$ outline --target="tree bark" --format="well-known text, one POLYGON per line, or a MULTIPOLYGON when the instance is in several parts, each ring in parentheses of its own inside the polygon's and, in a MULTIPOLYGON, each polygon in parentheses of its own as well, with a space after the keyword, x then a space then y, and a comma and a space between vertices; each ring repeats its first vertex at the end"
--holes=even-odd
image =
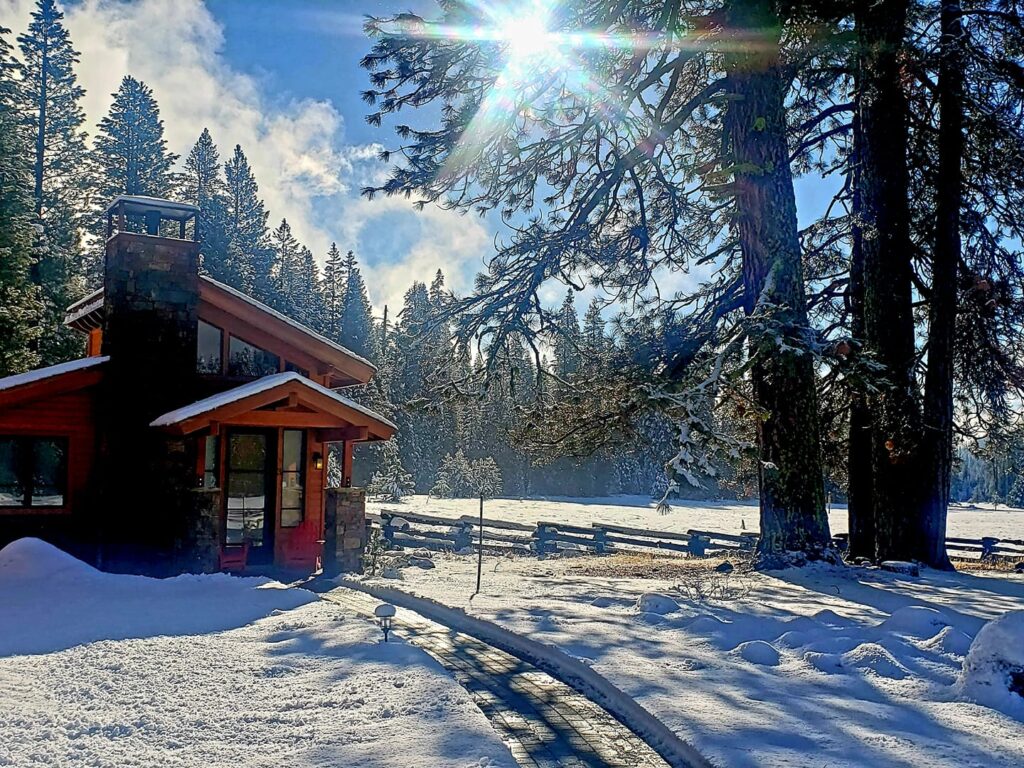
MULTIPOLYGON (((876 532, 872 486, 871 414, 866 392, 862 390, 852 392, 848 444, 848 506, 849 540, 848 559, 863 557, 874 559, 876 554, 876 532)), ((863 232, 860 221, 862 210, 858 164, 855 153, 853 160, 852 208, 853 218, 848 298, 851 321, 851 334, 856 341, 862 343, 865 337, 863 232)), ((860 134, 856 113, 854 119, 854 135, 860 134)))
POLYGON ((908 107, 903 88, 904 39, 907 22, 908 0, 859 0, 854 14, 860 42, 858 116, 860 131, 857 153, 862 211, 864 274, 864 334, 867 348, 885 368, 884 375, 868 402, 872 419, 871 440, 872 491, 876 532, 875 556, 880 559, 912 559, 920 553, 918 527, 920 514, 921 422, 914 375, 915 343, 912 304, 912 243, 910 235, 907 152, 908 107))
POLYGON ((736 225, 741 246, 747 314, 760 313, 769 327, 751 339, 753 399, 765 414, 758 427, 760 514, 759 559, 763 565, 783 565, 791 559, 787 553, 802 553, 813 560, 830 552, 830 535, 825 511, 816 386, 812 355, 804 347, 808 330, 795 197, 786 141, 785 83, 780 66, 780 21, 770 0, 733 3, 730 9, 730 28, 739 31, 726 60, 733 98, 724 117, 736 185, 736 225))
POLYGON ((962 28, 960 2, 943 2, 940 13, 941 32, 938 89, 939 116, 936 227, 929 312, 929 336, 924 401, 924 412, 927 470, 922 476, 923 490, 921 560, 936 568, 952 569, 945 544, 947 510, 949 502, 952 459, 953 413, 953 358, 957 303, 957 274, 961 251, 959 219, 962 200, 963 110, 962 28))

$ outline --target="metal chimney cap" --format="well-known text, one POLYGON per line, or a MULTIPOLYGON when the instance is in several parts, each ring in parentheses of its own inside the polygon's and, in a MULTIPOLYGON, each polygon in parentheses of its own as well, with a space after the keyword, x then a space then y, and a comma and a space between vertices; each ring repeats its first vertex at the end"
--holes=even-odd
POLYGON ((120 195, 108 207, 106 211, 107 215, 123 212, 127 216, 143 216, 148 212, 157 212, 162 220, 186 221, 198 215, 199 207, 190 204, 154 197, 134 195, 120 195))

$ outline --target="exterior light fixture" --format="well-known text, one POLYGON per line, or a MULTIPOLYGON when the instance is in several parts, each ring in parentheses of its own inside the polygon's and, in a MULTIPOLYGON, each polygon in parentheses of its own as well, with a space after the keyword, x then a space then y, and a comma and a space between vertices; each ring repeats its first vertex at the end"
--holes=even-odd
POLYGON ((323 455, 319 452, 314 452, 312 455, 312 460, 313 468, 318 471, 323 469, 324 464, 323 455))
POLYGON ((388 637, 392 627, 392 624, 396 611, 395 605, 384 603, 375 607, 374 614, 383 633, 385 642, 388 642, 388 637))

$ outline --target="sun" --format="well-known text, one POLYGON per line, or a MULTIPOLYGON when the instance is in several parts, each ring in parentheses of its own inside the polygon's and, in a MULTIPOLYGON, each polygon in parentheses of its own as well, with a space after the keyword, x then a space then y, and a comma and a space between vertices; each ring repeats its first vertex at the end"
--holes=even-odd
POLYGON ((510 61, 517 64, 540 57, 550 52, 556 45, 554 37, 548 27, 548 14, 539 8, 532 8, 527 14, 517 17, 511 17, 504 21, 499 31, 500 38, 507 43, 510 61))

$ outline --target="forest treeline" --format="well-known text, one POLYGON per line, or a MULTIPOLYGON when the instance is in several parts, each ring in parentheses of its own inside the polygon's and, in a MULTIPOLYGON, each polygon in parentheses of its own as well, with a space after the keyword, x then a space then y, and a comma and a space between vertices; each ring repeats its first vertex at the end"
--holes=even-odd
MULTIPOLYGON (((355 254, 343 243, 318 256, 298 241, 286 220, 272 221, 242 146, 222 154, 207 129, 183 159, 168 148, 152 89, 126 74, 94 136, 87 136, 74 47, 54 0, 40 0, 27 30, 0 38, 0 375, 80 356, 81 340, 61 325, 65 308, 99 282, 101 208, 120 193, 178 198, 199 205, 203 269, 377 363, 381 374, 355 396, 399 422, 398 440, 365 450, 355 478, 381 493, 602 494, 760 495, 764 553, 820 555, 828 549, 825 497, 850 498, 853 554, 946 563, 941 542, 949 494, 1004 501, 1024 497, 1018 483, 1024 449, 1020 427, 1022 285, 1022 22, 1017 2, 912 2, 908 0, 561 3, 549 25, 613 41, 516 65, 544 73, 544 89, 501 90, 511 45, 430 34, 430 22, 408 15, 368 22, 371 124, 435 100, 445 101, 440 127, 399 125, 404 159, 375 193, 402 194, 464 210, 497 211, 510 233, 466 297, 450 293, 440 272, 412 282, 401 307, 372 307, 355 254), (798 227, 793 179, 800 175, 840 180, 818 219, 798 227), (553 280, 566 284, 565 301, 551 307, 538 297, 553 280), (687 290, 662 290, 682 273, 707 275, 687 290), (580 89, 572 78, 582 70, 604 86, 580 89), (467 130, 481 109, 491 123, 467 130), (580 315, 574 296, 594 296, 580 315), (500 109, 485 101, 497 88, 500 109)), ((442 3, 444 29, 471 28, 473 9, 442 3)))
MULTIPOLYGON (((401 307, 371 307, 364 277, 352 250, 333 244, 320 261, 294 235, 286 219, 274 223, 260 195, 258 181, 241 145, 222 155, 210 132, 204 129, 183 159, 168 149, 158 103, 148 85, 126 74, 94 136, 88 136, 76 71, 79 58, 54 0, 40 0, 28 29, 14 38, 11 30, 0 28, 0 355, 0 376, 82 356, 83 339, 62 325, 65 308, 101 282, 103 207, 120 194, 173 198, 198 205, 202 269, 212 277, 249 294, 374 362, 381 371, 372 384, 352 394, 399 422, 399 437, 387 445, 363 449, 355 467, 357 484, 369 483, 377 473, 374 491, 384 493, 497 494, 661 494, 666 486, 664 463, 672 451, 672 428, 652 412, 618 445, 590 457, 562 458, 520 444, 515 437, 525 407, 538 399, 536 363, 523 346, 508 364, 508 381, 464 398, 435 397, 434 384, 467 377, 471 354, 454 358, 446 352, 452 334, 428 321, 448 299, 441 272, 411 283, 401 307)), ((563 308, 566 337, 579 341, 542 362, 564 375, 602 375, 614 340, 595 306, 587 312, 582 327, 570 294, 563 308)))
POLYGON ((508 345, 557 337, 556 312, 538 299, 552 281, 597 288, 619 311, 617 321, 629 342, 609 378, 571 382, 575 400, 533 422, 539 443, 614 440, 621 422, 653 402, 676 429, 677 450, 668 467, 680 482, 715 469, 722 460, 748 456, 756 467, 760 509, 759 557, 762 565, 835 558, 825 511, 826 479, 842 476, 849 500, 850 557, 914 560, 949 568, 945 547, 946 514, 956 445, 962 438, 1016 440, 1021 404, 1022 235, 1024 134, 1024 23, 1016 0, 614 0, 534 5, 530 22, 472 5, 442 2, 436 19, 407 14, 368 20, 371 124, 392 124, 398 135, 390 177, 365 193, 404 196, 504 218, 510 231, 472 290, 447 311, 460 341, 487 340, 485 370, 494 372, 508 345), (795 178, 833 179, 834 195, 802 223, 797 216, 795 178), (672 280, 703 267, 703 280, 672 280), (533 41, 516 41, 516 29, 528 29, 533 41))

